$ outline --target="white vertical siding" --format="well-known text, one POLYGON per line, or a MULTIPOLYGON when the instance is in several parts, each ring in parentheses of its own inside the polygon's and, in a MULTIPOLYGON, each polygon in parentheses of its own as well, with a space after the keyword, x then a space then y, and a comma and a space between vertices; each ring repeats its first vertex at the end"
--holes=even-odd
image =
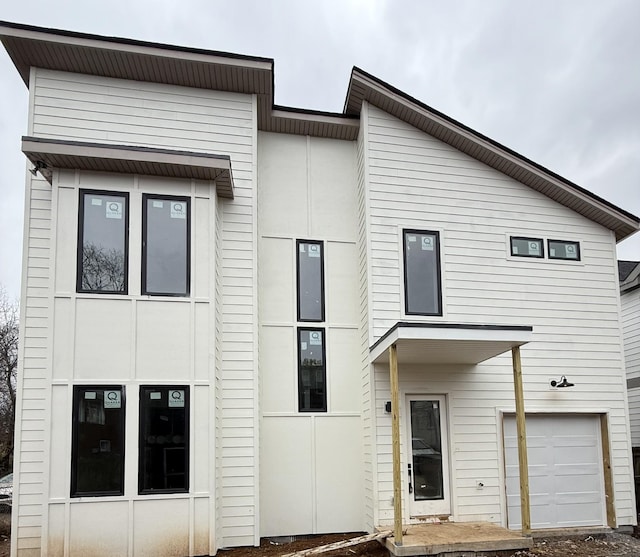
MULTIPOLYGON (((626 373, 627 379, 640 379, 640 288, 621 294, 622 326, 623 330, 626 373)), ((628 397, 632 443, 632 447, 640 447, 640 387, 628 389, 628 397)))
MULTIPOLYGON (((630 494, 630 455, 627 434, 615 264, 615 248, 612 233, 578 214, 376 108, 367 107, 370 212, 372 343, 400 319, 419 321, 421 317, 404 317, 401 239, 402 228, 436 230, 440 232, 444 317, 421 318, 425 321, 460 323, 489 323, 534 326, 534 341, 521 349, 527 410, 576 412, 591 408, 609 412, 617 516, 619 524, 636 523, 630 494), (582 262, 516 258, 509 255, 509 235, 516 235, 580 241, 582 262), (566 374, 577 386, 565 393, 550 389, 548 381, 566 374)), ((419 390, 450 395, 453 497, 457 520, 500 520, 502 504, 498 487, 501 437, 496 417, 499 409, 514 409, 510 359, 505 355, 471 369, 424 368, 422 384, 410 370, 401 370, 399 378, 419 390), (470 482, 480 472, 494 485, 493 489, 476 490, 470 482)), ((380 409, 390 393, 386 368, 376 366, 377 445, 385 446, 389 439, 388 418, 380 409)), ((382 450, 378 456, 378 486, 382 518, 390 512, 391 478, 390 459, 382 450)))

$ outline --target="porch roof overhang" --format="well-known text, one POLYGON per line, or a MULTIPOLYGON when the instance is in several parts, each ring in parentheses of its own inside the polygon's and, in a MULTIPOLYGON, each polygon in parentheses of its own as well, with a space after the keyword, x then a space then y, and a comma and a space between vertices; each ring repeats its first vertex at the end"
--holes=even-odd
POLYGON ((533 327, 517 325, 469 324, 398 322, 385 333, 370 349, 370 359, 372 363, 389 363, 389 346, 396 344, 398 364, 477 364, 528 343, 532 339, 533 327))
POLYGON ((51 183, 52 179, 52 169, 59 168, 141 174, 215 181, 218 197, 234 198, 234 188, 230 156, 225 155, 145 147, 139 146, 106 144, 31 137, 22 137, 22 151, 44 177, 51 183))

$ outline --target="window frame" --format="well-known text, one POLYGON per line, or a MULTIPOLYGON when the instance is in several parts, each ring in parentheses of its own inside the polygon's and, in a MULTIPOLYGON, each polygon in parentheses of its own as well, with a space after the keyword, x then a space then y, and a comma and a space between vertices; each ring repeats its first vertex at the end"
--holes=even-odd
POLYGON ((513 236, 509 235, 509 253, 511 257, 525 258, 540 259, 545 259, 545 243, 544 238, 529 237, 521 236, 513 236), (539 242, 541 247, 541 255, 519 254, 513 252, 513 240, 517 240, 534 241, 539 242))
POLYGON ((297 374, 298 384, 297 395, 298 403, 297 405, 299 413, 309 414, 310 413, 324 413, 328 412, 328 393, 327 372, 326 349, 327 339, 326 332, 326 328, 320 327, 297 327, 297 345, 296 349, 297 361, 297 374), (303 331, 308 332, 318 331, 322 333, 322 374, 324 389, 324 404, 322 408, 304 409, 301 408, 302 378, 301 345, 301 335, 303 331))
POLYGON ((560 240, 554 239, 547 239, 548 259, 552 260, 556 260, 576 262, 581 262, 581 249, 579 241, 560 240), (551 254, 551 242, 567 245, 575 245, 577 250, 577 258, 572 258, 556 256, 551 254))
POLYGON ((402 250, 403 278, 404 314, 415 316, 441 317, 444 315, 443 300, 442 289, 443 291, 441 252, 440 231, 436 230, 416 229, 409 229, 403 228, 401 236, 402 250), (436 246, 436 259, 437 271, 436 275, 437 287, 437 297, 438 311, 433 313, 427 313, 414 311, 410 311, 409 304, 408 288, 406 239, 408 234, 413 234, 434 235, 436 246))
POLYGON ((110 191, 106 190, 97 190, 85 188, 81 188, 79 191, 77 243, 76 258, 76 293, 85 294, 116 295, 128 295, 129 291, 129 216, 130 199, 129 192, 114 190, 110 191), (89 194, 116 197, 123 197, 125 201, 124 228, 124 287, 123 291, 91 290, 82 288, 84 228, 85 214, 84 210, 85 206, 85 196, 89 194))
POLYGON ((71 459, 70 498, 89 497, 123 496, 125 489, 125 481, 126 451, 127 447, 126 440, 126 386, 121 384, 115 385, 94 385, 81 384, 77 385, 73 385, 72 406, 72 436, 71 459), (119 481, 120 479, 121 490, 117 491, 77 492, 78 452, 78 423, 77 418, 79 407, 80 393, 95 390, 115 390, 119 389, 121 394, 121 421, 119 434, 122 440, 121 471, 119 481))
POLYGON ((190 493, 190 455, 191 445, 190 432, 191 428, 190 423, 191 419, 190 386, 186 384, 156 385, 140 385, 139 392, 138 429, 138 495, 158 495, 177 493, 190 493), (145 426, 146 422, 144 418, 145 407, 144 402, 146 399, 144 394, 152 390, 162 390, 185 390, 185 452, 185 487, 178 489, 173 488, 159 489, 144 489, 144 464, 145 466, 144 451, 145 445, 143 442, 145 426))
POLYGON ((189 297, 191 294, 191 196, 186 196, 168 195, 158 194, 142 193, 142 220, 141 273, 141 294, 147 296, 189 297), (148 215, 148 200, 154 199, 168 201, 173 201, 186 202, 187 206, 186 231, 186 276, 185 293, 157 292, 147 292, 147 249, 148 229, 147 225, 148 215))
POLYGON ((324 322, 326 318, 325 307, 325 299, 324 254, 324 242, 320 240, 316 240, 296 239, 296 317, 298 322, 320 323, 324 322), (301 299, 300 254, 300 244, 311 244, 320 246, 320 279, 321 301, 321 315, 320 319, 305 319, 301 318, 301 299))

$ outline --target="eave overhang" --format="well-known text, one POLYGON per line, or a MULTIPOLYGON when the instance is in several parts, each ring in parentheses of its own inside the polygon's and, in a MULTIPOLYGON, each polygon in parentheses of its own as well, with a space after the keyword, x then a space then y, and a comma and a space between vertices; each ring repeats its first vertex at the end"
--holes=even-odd
POLYGON ((22 151, 44 177, 51 183, 53 174, 52 170, 56 168, 163 176, 168 177, 215 181, 217 196, 227 198, 234 198, 234 188, 230 156, 225 155, 154 148, 126 145, 119 145, 48 139, 33 137, 22 137, 22 151))
POLYGON ((438 364, 461 364, 474 365, 509 351, 513 348, 524 345, 532 339, 534 329, 530 326, 461 324, 397 322, 370 349, 370 362, 375 363, 389 363, 389 346, 396 344, 398 364, 421 364, 425 365, 438 364))

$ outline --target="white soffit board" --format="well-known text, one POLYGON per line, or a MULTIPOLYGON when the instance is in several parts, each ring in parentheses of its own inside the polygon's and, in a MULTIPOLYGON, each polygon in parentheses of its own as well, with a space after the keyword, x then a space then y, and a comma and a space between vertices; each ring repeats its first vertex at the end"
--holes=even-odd
POLYGON ((455 324, 399 323, 387 332, 370 350, 370 358, 373 363, 389 363, 388 349, 392 344, 396 344, 399 364, 477 364, 506 352, 517 346, 528 343, 532 337, 533 328, 528 326, 476 325, 455 324))

